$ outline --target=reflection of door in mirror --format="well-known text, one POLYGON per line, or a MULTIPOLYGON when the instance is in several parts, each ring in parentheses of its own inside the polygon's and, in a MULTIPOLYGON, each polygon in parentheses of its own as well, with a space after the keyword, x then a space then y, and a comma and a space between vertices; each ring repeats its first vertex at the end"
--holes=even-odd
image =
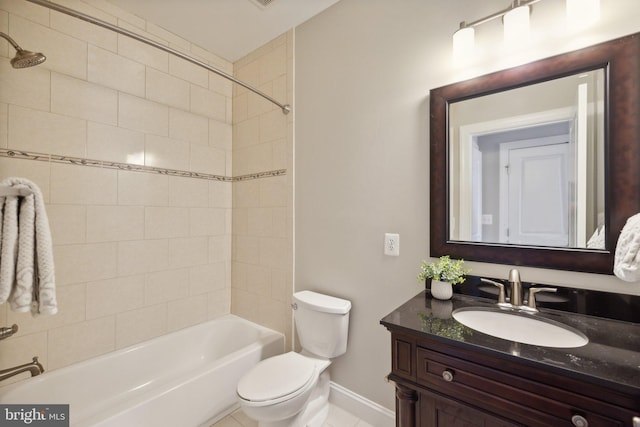
POLYGON ((569 149, 568 136, 560 135, 500 144, 501 173, 500 198, 500 242, 527 245, 551 246, 564 247, 569 245, 569 231, 570 199, 568 165, 569 149))
POLYGON ((604 213, 604 124, 603 98, 604 73, 601 69, 509 91, 451 103, 449 198, 450 227, 449 234, 451 240, 534 246, 604 248, 604 241, 592 238, 598 235, 599 219, 604 213), (538 104, 531 102, 533 92, 537 95, 538 104))

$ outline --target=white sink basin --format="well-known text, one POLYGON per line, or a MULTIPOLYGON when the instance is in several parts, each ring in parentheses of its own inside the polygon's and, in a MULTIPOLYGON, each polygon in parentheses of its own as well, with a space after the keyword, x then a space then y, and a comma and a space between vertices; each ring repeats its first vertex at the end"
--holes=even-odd
POLYGON ((588 338, 581 332, 563 324, 527 313, 499 309, 478 307, 456 309, 452 314, 454 319, 468 327, 483 333, 510 341, 546 347, 567 348, 581 347, 588 343, 588 338))

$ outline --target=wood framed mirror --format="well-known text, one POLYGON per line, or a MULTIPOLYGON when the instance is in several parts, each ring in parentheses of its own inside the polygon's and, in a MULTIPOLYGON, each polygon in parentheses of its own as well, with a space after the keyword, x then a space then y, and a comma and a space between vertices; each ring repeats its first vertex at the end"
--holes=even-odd
POLYGON ((607 274, 612 274, 617 238, 627 219, 640 211, 640 33, 432 90, 430 94, 430 257, 446 255, 467 260, 607 274), (559 93, 570 94, 560 100, 559 93))

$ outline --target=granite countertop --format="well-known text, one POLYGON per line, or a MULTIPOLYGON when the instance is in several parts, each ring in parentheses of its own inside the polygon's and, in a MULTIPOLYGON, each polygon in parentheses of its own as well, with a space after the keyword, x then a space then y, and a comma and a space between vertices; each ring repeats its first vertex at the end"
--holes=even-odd
POLYGON ((474 330, 456 321, 452 316, 452 311, 464 307, 490 307, 497 308, 496 301, 475 296, 455 294, 451 300, 445 301, 432 299, 428 291, 423 291, 383 318, 380 323, 389 328, 421 333, 453 345, 461 346, 495 354, 502 357, 519 359, 531 365, 542 364, 549 369, 615 389, 636 395, 640 394, 640 324, 542 308, 535 315, 554 320, 572 327, 584 333, 589 339, 589 343, 582 347, 572 348, 559 348, 543 347, 513 342, 491 336, 474 330))

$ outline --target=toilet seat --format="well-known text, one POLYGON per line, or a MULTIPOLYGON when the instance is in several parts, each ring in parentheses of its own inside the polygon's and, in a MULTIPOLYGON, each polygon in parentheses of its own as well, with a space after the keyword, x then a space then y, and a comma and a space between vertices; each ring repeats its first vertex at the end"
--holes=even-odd
POLYGON ((262 406, 271 405, 294 398, 310 389, 315 383, 319 374, 318 361, 294 352, 290 352, 263 360, 253 367, 238 383, 237 392, 238 396, 248 404, 252 406, 262 406))

